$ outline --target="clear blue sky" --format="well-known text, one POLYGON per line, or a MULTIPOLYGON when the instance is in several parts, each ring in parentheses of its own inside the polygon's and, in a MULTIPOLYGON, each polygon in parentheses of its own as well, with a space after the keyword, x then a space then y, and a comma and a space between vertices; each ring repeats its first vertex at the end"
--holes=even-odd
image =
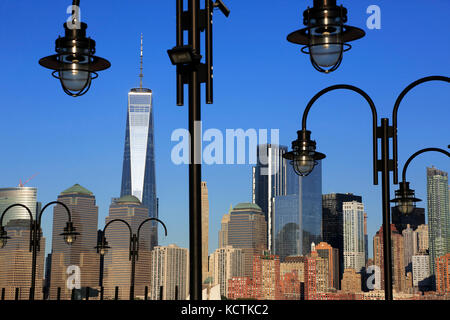
MULTIPOLYGON (((97 54, 111 60, 112 68, 100 74, 87 95, 75 99, 65 95, 49 71, 37 65, 39 58, 54 53, 54 40, 63 33, 62 25, 67 19, 66 8, 72 1, 31 1, 1 0, 0 5, 1 72, 0 163, 0 187, 11 187, 38 172, 39 176, 28 185, 38 187, 38 200, 44 203, 55 200, 61 191, 78 182, 95 193, 99 209, 99 227, 103 226, 111 198, 119 195, 120 188, 128 90, 139 84, 139 37, 144 33, 145 51, 145 85, 153 90, 155 99, 155 121, 157 192, 160 202, 160 218, 168 225, 169 237, 159 239, 162 245, 174 243, 188 248, 188 197, 187 166, 174 166, 169 158, 174 144, 170 140, 172 131, 187 126, 187 107, 175 106, 175 71, 165 51, 175 45, 175 0, 81 1, 82 20, 88 24, 88 35, 97 40, 97 54)), ((339 1, 349 9, 349 24, 364 28, 368 36, 354 43, 354 48, 346 54, 339 70, 329 75, 320 74, 310 66, 308 57, 300 53, 300 48, 287 42, 286 35, 302 26, 302 12, 312 1, 299 0, 261 1, 226 0, 232 14, 226 20, 219 12, 215 16, 215 105, 203 105, 204 128, 280 129, 280 142, 289 146, 300 126, 301 115, 309 99, 318 91, 330 85, 341 83, 356 85, 369 93, 375 102, 380 116, 390 117, 395 98, 408 83, 426 75, 450 75, 450 52, 448 14, 450 7, 449 0, 420 1, 356 0, 339 1), (382 30, 366 30, 367 7, 373 4, 381 6, 382 30)), ((381 187, 372 185, 371 113, 364 100, 353 92, 333 92, 317 102, 310 114, 308 125, 320 151, 328 155, 323 164, 323 193, 350 192, 362 195, 369 219, 369 244, 381 224, 381 187)), ((399 114, 399 159, 401 168, 409 155, 423 147, 445 147, 449 142, 449 85, 442 83, 430 83, 415 89, 404 101, 399 114)), ((251 201, 251 165, 216 165, 203 167, 203 179, 208 182, 210 205, 210 250, 217 248, 217 234, 222 216, 232 204, 251 201)), ((409 179, 419 198, 426 200, 426 166, 434 165, 448 172, 448 160, 437 154, 428 154, 416 160, 409 169, 409 179)), ((44 235, 51 240, 51 210, 44 218, 44 235)))

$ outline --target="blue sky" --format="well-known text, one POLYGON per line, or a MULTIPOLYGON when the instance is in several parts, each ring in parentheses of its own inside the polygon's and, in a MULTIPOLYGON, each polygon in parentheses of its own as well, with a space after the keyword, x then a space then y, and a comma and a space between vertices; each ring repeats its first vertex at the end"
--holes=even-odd
MULTIPOLYGON (((174 243, 188 248, 188 167, 172 165, 170 156, 174 143, 169 140, 174 129, 187 127, 187 107, 177 107, 175 103, 175 69, 170 63, 165 51, 175 45, 175 1, 161 0, 102 0, 81 2, 82 20, 88 24, 88 35, 97 40, 97 54, 111 61, 112 67, 95 80, 89 93, 77 99, 65 95, 49 71, 37 65, 39 58, 54 53, 54 40, 63 33, 62 25, 67 19, 66 8, 72 1, 24 1, 2 0, 0 4, 0 36, 4 48, 0 51, 1 79, 0 157, 0 187, 11 187, 38 172, 40 174, 28 185, 38 187, 38 200, 44 203, 55 200, 60 192, 78 182, 95 193, 99 209, 99 227, 103 227, 111 199, 120 194, 120 188, 128 90, 139 85, 139 51, 140 33, 144 34, 145 54, 145 85, 154 91, 157 192, 160 202, 160 218, 167 224, 169 237, 159 239, 162 245, 174 243)), ((215 104, 202 106, 203 129, 280 129, 280 143, 289 146, 300 126, 301 115, 309 99, 322 88, 339 83, 356 85, 367 92, 375 102, 380 117, 391 117, 394 102, 401 90, 414 80, 429 75, 449 75, 450 31, 447 14, 450 9, 449 0, 421 1, 356 0, 340 1, 349 9, 349 24, 365 29, 367 36, 353 44, 353 49, 345 54, 341 68, 328 76, 314 70, 300 48, 286 41, 286 35, 302 26, 302 12, 312 1, 285 0, 273 1, 250 1, 226 0, 232 12, 228 19, 217 13, 214 20, 215 104), (382 15, 382 30, 366 29, 367 7, 374 4, 380 6, 382 15)), ((369 221, 369 244, 381 224, 381 186, 372 186, 371 112, 364 100, 353 92, 333 92, 319 100, 310 113, 308 124, 319 151, 328 155, 323 164, 323 193, 350 192, 362 195, 369 221)), ((424 147, 446 147, 449 142, 449 85, 435 82, 418 87, 404 100, 399 113, 399 160, 401 168, 409 155, 424 147)), ((210 251, 216 248, 220 219, 232 204, 251 201, 251 165, 215 165, 203 167, 203 179, 208 182, 210 205, 210 251)), ((438 154, 427 154, 417 159, 408 169, 408 177, 419 198, 426 199, 426 166, 434 165, 448 172, 448 160, 438 154)), ((51 210, 44 217, 44 236, 51 239, 51 210)))

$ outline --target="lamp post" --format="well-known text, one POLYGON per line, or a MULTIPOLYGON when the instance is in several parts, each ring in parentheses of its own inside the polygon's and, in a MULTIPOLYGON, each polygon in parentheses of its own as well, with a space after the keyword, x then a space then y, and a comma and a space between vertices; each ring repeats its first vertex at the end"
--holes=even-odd
POLYGON ((336 90, 348 90, 356 92, 364 98, 370 106, 372 114, 373 150, 373 181, 374 185, 378 185, 378 173, 381 172, 382 176, 382 201, 383 223, 383 246, 384 264, 385 296, 386 300, 393 300, 392 275, 392 248, 390 224, 391 224, 390 211, 390 172, 393 172, 394 180, 394 184, 398 184, 397 145, 397 117, 398 109, 402 100, 409 91, 420 84, 431 81, 441 81, 450 82, 450 78, 441 76, 433 76, 422 78, 411 84, 400 94, 395 104, 393 112, 393 126, 389 125, 389 118, 382 118, 380 127, 378 124, 378 117, 376 108, 374 103, 368 94, 359 88, 349 85, 336 85, 326 88, 315 95, 309 102, 303 114, 302 123, 302 130, 298 132, 298 139, 292 142, 292 151, 282 155, 285 159, 290 160, 297 174, 302 176, 306 176, 311 173, 318 160, 324 159, 326 155, 316 152, 316 142, 311 139, 311 132, 307 130, 307 117, 310 110, 314 103, 321 97, 327 93, 336 90), (391 138, 394 142, 393 152, 394 154, 393 159, 390 158, 390 152, 389 141, 391 138), (379 159, 378 150, 378 140, 380 140, 381 148, 381 159, 379 159))
POLYGON ((347 19, 347 9, 341 5, 337 7, 336 0, 314 0, 314 6, 305 10, 303 15, 304 19, 305 28, 295 31, 288 35, 287 40, 292 43, 302 45, 302 52, 309 55, 312 64, 315 69, 324 73, 329 73, 336 70, 341 64, 343 57, 343 53, 351 49, 349 42, 359 39, 365 36, 365 32, 361 29, 346 25, 347 19))
POLYGON ((22 204, 14 204, 5 209, 0 219, 0 248, 3 248, 7 244, 7 239, 11 238, 7 236, 7 232, 3 225, 3 219, 6 213, 11 209, 15 207, 22 207, 27 211, 30 217, 30 232, 29 251, 32 252, 32 263, 31 284, 29 298, 30 300, 34 300, 36 271, 36 266, 37 254, 40 250, 41 230, 42 213, 51 205, 56 204, 62 205, 65 209, 68 215, 68 220, 63 232, 59 235, 64 236, 64 240, 68 245, 72 245, 75 241, 78 233, 73 225, 70 210, 64 203, 57 201, 53 201, 44 206, 42 210, 37 214, 36 219, 34 219, 30 209, 26 206, 22 204))
POLYGON ((71 96, 76 97, 84 95, 90 88, 92 80, 98 77, 97 72, 108 69, 111 65, 109 61, 95 55, 96 49, 95 50, 96 43, 92 38, 86 38, 87 24, 80 21, 80 17, 79 10, 80 0, 74 0, 72 7, 73 17, 72 21, 64 24, 65 36, 56 40, 55 45, 56 54, 40 59, 39 64, 44 67, 53 70, 52 75, 59 80, 65 93, 71 96))
MULTIPOLYGON (((406 179, 406 175, 407 169, 412 160, 418 156, 424 153, 429 152, 439 152, 450 157, 450 153, 442 149, 438 148, 427 148, 418 151, 411 156, 406 162, 403 169, 402 174, 402 181, 399 185, 399 189, 395 191, 395 199, 391 200, 391 202, 396 203, 398 207, 400 212, 405 215, 409 215, 413 212, 415 207, 415 203, 423 200, 415 198, 415 191, 410 188, 410 183, 406 179)), ((450 148, 450 145, 447 147, 450 148)))
POLYGON ((184 85, 189 84, 189 130, 190 136, 189 191, 189 218, 190 252, 190 300, 202 300, 202 256, 201 213, 201 139, 200 126, 201 116, 200 87, 201 83, 206 83, 206 104, 213 104, 213 57, 212 53, 213 31, 213 9, 218 7, 225 16, 229 17, 230 11, 221 0, 214 2, 210 0, 205 0, 205 8, 200 10, 200 0, 188 0, 188 11, 184 11, 183 0, 176 0, 176 7, 177 24, 176 31, 176 46, 168 51, 169 58, 177 70, 177 106, 184 106, 184 85), (202 63, 200 36, 203 31, 205 32, 205 63, 202 63), (184 31, 188 31, 188 45, 184 41, 184 31))
MULTIPOLYGON (((167 236, 167 230, 165 224, 160 220, 156 218, 148 218, 141 223, 138 228, 137 234, 132 231, 130 224, 126 221, 122 219, 116 219, 112 220, 106 224, 103 230, 99 233, 99 237, 97 246, 95 247, 103 260, 104 256, 110 248, 106 239, 106 230, 112 223, 119 222, 124 224, 128 227, 130 235, 129 246, 129 259, 132 263, 131 277, 130 282, 130 300, 134 300, 135 274, 135 264, 138 259, 139 251, 139 247, 140 231, 143 225, 148 222, 153 220, 161 223, 164 228, 165 232, 165 236, 167 236)), ((100 263, 100 287, 103 287, 103 263, 100 263)))

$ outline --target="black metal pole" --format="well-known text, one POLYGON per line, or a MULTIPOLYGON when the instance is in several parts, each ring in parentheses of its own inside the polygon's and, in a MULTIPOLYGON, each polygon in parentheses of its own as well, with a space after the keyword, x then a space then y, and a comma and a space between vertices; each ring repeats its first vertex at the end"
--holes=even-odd
MULTIPOLYGON (((200 132, 197 132, 197 124, 200 124, 201 119, 200 84, 198 65, 194 65, 190 74, 189 85, 189 131, 191 139, 190 148, 189 181, 189 209, 190 249, 190 300, 201 300, 202 296, 202 271, 201 264, 202 260, 201 225, 201 166, 200 162, 201 156, 201 147, 200 132)), ((200 4, 199 0, 189 0, 189 11, 191 22, 191 27, 189 31, 189 41, 195 53, 200 53, 200 27, 199 23, 200 9, 200 4)))
POLYGON ((132 238, 132 246, 131 250, 132 250, 131 254, 132 264, 131 276, 130 293, 130 300, 134 300, 134 295, 135 277, 135 273, 136 253, 136 244, 137 240, 136 235, 133 235, 132 238))
POLYGON ((393 300, 392 275, 392 253, 391 230, 390 207, 390 189, 389 144, 389 138, 391 135, 389 131, 389 119, 382 117, 381 122, 382 137, 381 154, 382 188, 383 234, 383 245, 384 267, 385 300, 393 300))
POLYGON ((37 255, 37 233, 39 232, 38 227, 39 229, 38 222, 34 221, 32 230, 29 231, 33 233, 32 236, 32 245, 31 243, 32 249, 32 267, 31 282, 31 286, 29 296, 29 300, 34 300, 35 286, 36 271, 37 255))

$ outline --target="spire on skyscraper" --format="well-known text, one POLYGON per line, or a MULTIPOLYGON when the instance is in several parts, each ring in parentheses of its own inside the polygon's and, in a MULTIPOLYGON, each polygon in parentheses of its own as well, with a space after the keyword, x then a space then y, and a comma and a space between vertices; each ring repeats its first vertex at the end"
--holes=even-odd
POLYGON ((143 35, 141 32, 141 39, 140 56, 140 76, 139 74, 140 80, 140 89, 144 88, 143 87, 143 76, 144 78, 143 69, 143 35))

